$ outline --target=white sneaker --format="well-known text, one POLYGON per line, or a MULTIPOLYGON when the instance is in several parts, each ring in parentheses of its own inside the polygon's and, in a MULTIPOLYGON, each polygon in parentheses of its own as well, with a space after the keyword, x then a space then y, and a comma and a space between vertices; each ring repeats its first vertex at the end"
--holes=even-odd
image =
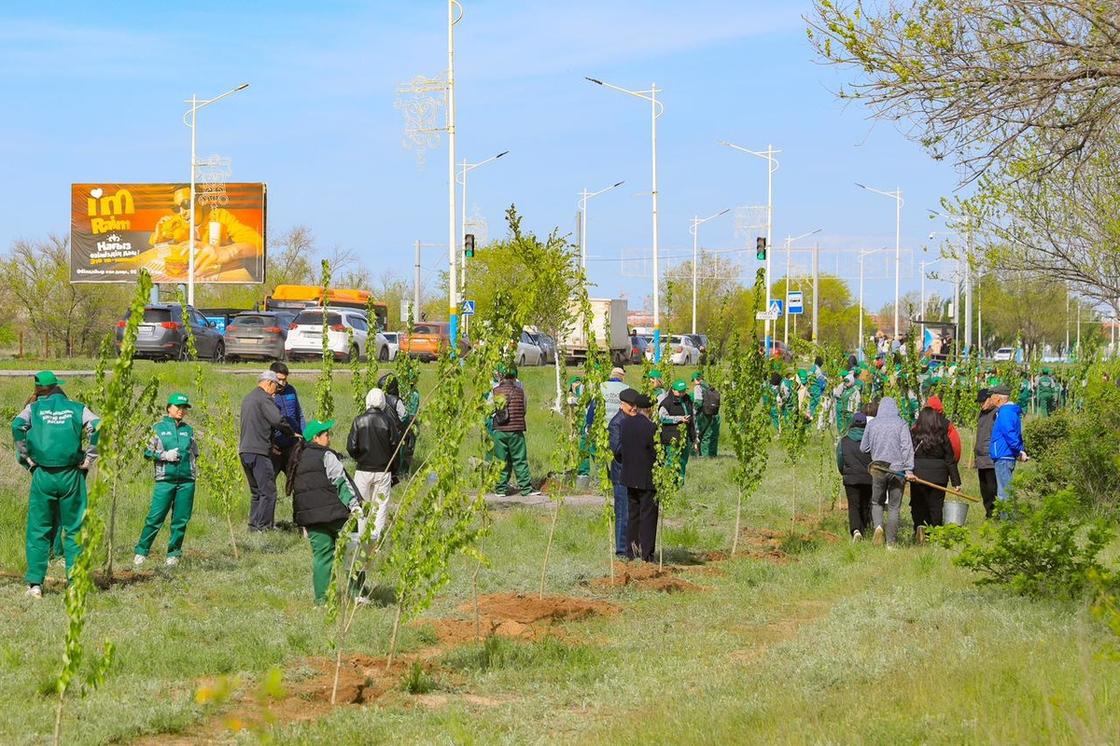
POLYGON ((885 534, 882 526, 877 526, 874 532, 872 542, 875 545, 883 545, 885 538, 885 534))
POLYGON ((180 558, 176 556, 168 556, 165 561, 165 565, 172 568, 178 566, 180 562, 180 558))
POLYGON ((140 567, 145 563, 146 559, 146 555, 135 554, 132 563, 134 567, 140 567))
POLYGON ((863 538, 862 534, 859 530, 855 530, 852 535, 852 542, 855 543, 862 542, 863 538))
POLYGON ((25 593, 26 596, 31 598, 38 599, 42 599, 42 590, 40 585, 29 585, 25 593))

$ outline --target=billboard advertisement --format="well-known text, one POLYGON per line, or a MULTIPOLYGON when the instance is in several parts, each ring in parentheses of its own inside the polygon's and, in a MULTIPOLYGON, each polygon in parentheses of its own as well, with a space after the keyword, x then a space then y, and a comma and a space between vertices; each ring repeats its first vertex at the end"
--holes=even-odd
MULTIPOLYGON (((182 283, 188 280, 190 219, 190 186, 182 183, 147 184, 93 183, 71 185, 71 239, 70 282, 133 282, 140 268, 147 268, 155 283, 182 283)), ((195 281, 202 283, 263 283, 265 279, 266 215, 266 184, 260 183, 196 184, 195 217, 195 281)))

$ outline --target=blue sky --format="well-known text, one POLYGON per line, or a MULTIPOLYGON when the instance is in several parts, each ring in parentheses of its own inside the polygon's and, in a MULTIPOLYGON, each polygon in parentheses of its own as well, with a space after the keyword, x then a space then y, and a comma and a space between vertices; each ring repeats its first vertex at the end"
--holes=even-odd
MULTIPOLYGON (((650 280, 623 275, 619 258, 649 252, 649 104, 587 83, 586 75, 638 90, 656 81, 666 108, 658 130, 662 255, 674 258, 691 252, 690 217, 766 200, 766 162, 717 145, 722 138, 758 150, 770 143, 783 151, 775 178, 774 238, 821 229, 822 267, 836 266, 827 249, 894 246, 894 202, 858 189, 853 182, 904 191, 903 247, 915 253, 903 265, 903 291, 918 287, 917 259, 938 253, 926 212, 956 185, 950 165, 933 162, 891 123, 871 122, 862 106, 835 100, 841 73, 815 63, 801 17, 809 3, 769 1, 525 2, 468 0, 456 35, 459 156, 475 162, 508 148, 510 155, 471 174, 468 206, 487 220, 491 238, 504 234, 503 209, 515 202, 532 230, 574 230, 579 191, 626 180, 625 186, 591 201, 589 270, 599 295, 625 294, 637 308, 649 293, 650 280)), ((269 234, 276 236, 296 223, 310 225, 322 248, 352 248, 376 277, 386 270, 411 277, 412 241, 447 242, 446 142, 429 151, 424 167, 403 144, 403 118, 395 106, 397 86, 419 74, 436 75, 446 67, 446 5, 440 2, 195 2, 189 7, 121 1, 110 5, 67 2, 28 4, 7 11, 0 33, 0 82, 6 107, 0 123, 0 153, 7 177, 0 181, 0 202, 6 206, 0 242, 66 232, 70 182, 186 181, 189 171, 189 130, 181 123, 185 100, 195 93, 208 98, 247 80, 252 88, 199 113, 199 154, 232 157, 234 180, 269 183, 269 234)), ((715 249, 745 247, 729 214, 702 227, 701 245, 715 249)), ((893 280, 871 279, 865 287, 872 308, 893 294, 893 280)), ((446 262, 446 251, 427 249, 423 260, 428 279, 446 262)), ((886 256, 868 262, 869 278, 894 272, 886 256)), ((746 272, 754 270, 753 250, 740 255, 746 272)), ((774 275, 781 274, 785 256, 777 252, 774 275)), ((851 254, 839 260, 852 272, 851 254)))

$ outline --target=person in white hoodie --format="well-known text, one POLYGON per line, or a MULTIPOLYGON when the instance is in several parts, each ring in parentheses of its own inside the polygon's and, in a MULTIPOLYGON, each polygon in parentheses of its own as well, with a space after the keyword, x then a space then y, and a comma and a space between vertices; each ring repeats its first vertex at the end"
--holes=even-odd
MULTIPOLYGON (((907 480, 913 476, 914 460, 914 450, 909 427, 900 417, 897 403, 892 397, 885 397, 880 401, 876 417, 868 422, 860 445, 861 452, 870 453, 873 467, 877 462, 884 465, 892 472, 904 473, 907 480)), ((884 506, 887 514, 885 537, 888 548, 894 548, 896 544, 902 496, 905 484, 902 478, 893 474, 883 474, 872 471, 872 521, 875 526, 873 543, 882 545, 884 537, 884 506)))
POLYGON ((374 529, 372 538, 375 543, 381 537, 386 521, 393 475, 399 467, 400 448, 403 437, 400 421, 390 407, 384 392, 379 388, 372 388, 366 396, 367 409, 354 420, 347 439, 347 451, 356 463, 354 479, 363 500, 372 504, 374 513, 374 529))

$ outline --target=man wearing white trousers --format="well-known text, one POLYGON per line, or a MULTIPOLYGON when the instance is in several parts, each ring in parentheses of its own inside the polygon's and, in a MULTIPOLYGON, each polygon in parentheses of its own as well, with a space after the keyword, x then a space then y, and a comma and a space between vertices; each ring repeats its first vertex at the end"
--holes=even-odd
MULTIPOLYGON (((363 500, 371 505, 363 514, 373 515, 374 527, 371 539, 376 543, 382 535, 386 522, 393 475, 399 464, 399 448, 403 435, 400 423, 394 412, 390 410, 384 392, 379 388, 372 388, 366 396, 366 410, 354 420, 347 441, 347 451, 356 462, 354 480, 363 500)), ((361 526, 359 532, 363 534, 365 526, 361 526)))

